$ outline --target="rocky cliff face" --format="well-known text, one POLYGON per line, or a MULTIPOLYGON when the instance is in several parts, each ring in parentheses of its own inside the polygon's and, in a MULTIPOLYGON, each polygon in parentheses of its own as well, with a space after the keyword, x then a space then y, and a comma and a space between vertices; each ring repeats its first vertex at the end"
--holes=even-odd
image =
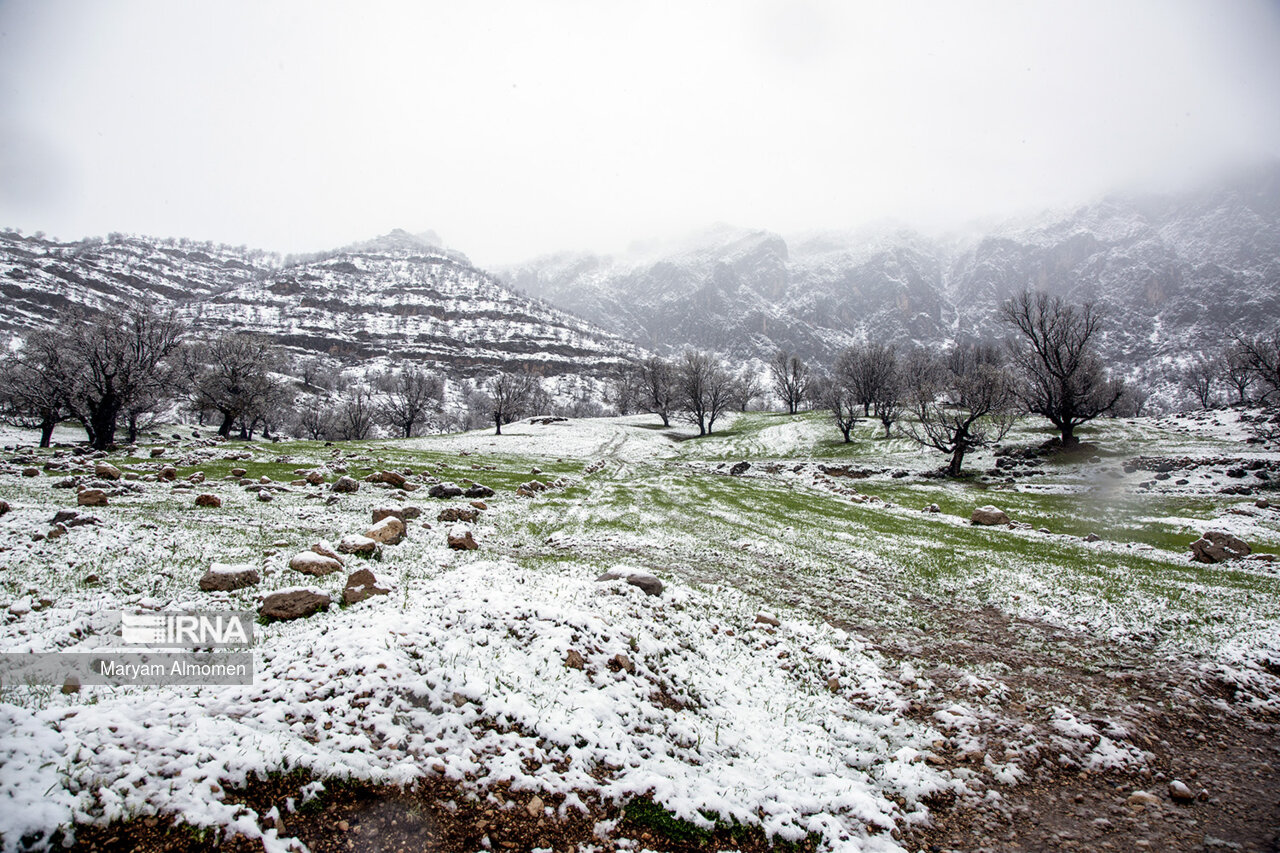
POLYGON ((934 238, 904 229, 809 235, 787 241, 773 233, 721 227, 700 235, 684 247, 635 257, 553 256, 501 271, 511 284, 568 308, 603 327, 662 352, 691 347, 715 349, 740 358, 763 357, 780 347, 826 362, 841 348, 859 339, 937 344, 968 336, 1003 336, 1008 332, 996 318, 999 303, 1025 288, 1043 289, 1077 302, 1093 300, 1106 311, 1105 353, 1127 368, 1146 367, 1220 345, 1233 331, 1256 332, 1280 322, 1280 168, 1270 168, 1209 191, 1173 197, 1113 198, 1071 211, 1010 223, 975 236, 934 238))
POLYGON ((0 289, 4 296, 0 329, 14 333, 56 321, 57 310, 72 304, 93 312, 139 299, 176 310, 189 321, 195 333, 245 329, 265 335, 295 352, 324 354, 346 363, 386 358, 433 364, 460 378, 483 375, 502 369, 524 369, 539 375, 574 373, 605 376, 632 348, 629 344, 569 314, 509 290, 493 277, 471 266, 463 255, 445 250, 426 239, 398 232, 342 250, 285 263, 275 256, 231 247, 127 237, 64 244, 0 233, 0 289))

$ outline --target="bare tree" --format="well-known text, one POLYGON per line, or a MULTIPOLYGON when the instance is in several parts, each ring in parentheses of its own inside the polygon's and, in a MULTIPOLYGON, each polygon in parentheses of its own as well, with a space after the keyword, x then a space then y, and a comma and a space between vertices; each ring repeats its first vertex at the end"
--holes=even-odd
POLYGON ((743 366, 734 377, 731 392, 733 407, 742 412, 747 412, 752 402, 763 395, 764 388, 759 376, 750 366, 743 366))
POLYGON ((61 336, 53 331, 43 330, 30 333, 18 349, 7 349, 0 361, 0 418, 19 426, 38 428, 41 434, 39 447, 49 447, 53 432, 58 423, 70 416, 69 399, 72 384, 63 350, 61 336))
POLYGON ((1081 306, 1067 304, 1058 297, 1025 291, 1004 304, 1000 309, 1003 319, 1017 328, 1025 340, 1024 345, 1011 347, 1015 363, 1024 377, 1018 394, 1027 411, 1045 417, 1060 431, 1062 447, 1069 447, 1079 443, 1074 433, 1077 427, 1109 411, 1119 399, 1123 389, 1122 383, 1109 378, 1092 348, 1099 325, 1099 316, 1091 302, 1081 306))
POLYGON ((107 312, 90 320, 77 312, 62 318, 60 322, 63 351, 69 368, 69 403, 74 416, 82 422, 94 449, 106 450, 113 445, 120 416, 140 400, 168 393, 172 374, 165 368, 178 351, 185 329, 172 311, 162 314, 142 305, 134 305, 120 312, 107 312))
POLYGON ((323 401, 317 398, 314 404, 304 404, 295 412, 294 425, 295 434, 316 441, 324 439, 333 432, 333 417, 332 412, 323 401))
POLYGON ((238 420, 246 424, 245 431, 271 407, 279 404, 279 389, 281 382, 274 373, 283 363, 280 353, 264 336, 246 334, 219 335, 186 348, 184 363, 190 386, 193 406, 199 410, 216 412, 221 418, 217 434, 227 439, 238 420))
POLYGON ((905 421, 900 428, 904 434, 921 444, 951 455, 946 471, 949 476, 959 476, 964 457, 969 451, 999 441, 1015 423, 1017 397, 1013 378, 1003 363, 998 350, 991 345, 968 344, 957 347, 944 359, 929 368, 921 364, 907 375, 920 384, 907 390, 913 403, 915 421, 905 421))
POLYGON ((440 411, 443 399, 443 380, 438 376, 433 376, 416 367, 405 367, 388 379, 385 398, 380 410, 380 417, 383 423, 393 427, 405 438, 412 437, 419 426, 426 421, 430 413, 440 411))
POLYGON ((1236 391, 1236 402, 1240 404, 1246 403, 1248 399, 1248 391, 1254 380, 1248 353, 1242 349, 1238 343, 1234 343, 1226 349, 1222 357, 1222 375, 1227 384, 1236 391))
POLYGON ((1237 338, 1236 345, 1240 356, 1262 391, 1262 399, 1266 401, 1280 394, 1280 327, 1269 334, 1237 338))
POLYGON ((769 368, 773 389, 791 414, 796 414, 801 404, 805 401, 810 379, 808 366, 796 355, 780 349, 769 363, 769 368))
POLYGON ((1213 387, 1219 376, 1219 365, 1217 359, 1202 355, 1195 359, 1181 371, 1181 383, 1194 397, 1202 409, 1208 410, 1211 406, 1213 399, 1213 387))
POLYGON ((685 352, 679 364, 678 387, 680 402, 685 418, 698 426, 700 436, 712 434, 715 422, 730 406, 733 378, 714 357, 709 354, 690 350, 685 352))
POLYGON ((533 378, 526 374, 503 372, 491 378, 487 384, 487 390, 490 400, 492 421, 495 426, 495 435, 501 435, 501 427, 522 417, 529 402, 533 387, 533 378))
POLYGON ((839 369, 840 365, 838 360, 836 371, 832 374, 825 374, 811 379, 813 385, 821 388, 823 405, 832 415, 845 443, 851 443, 853 430, 861 418, 861 405, 853 387, 839 369))
POLYGON ((668 361, 657 356, 651 356, 638 364, 636 369, 637 403, 640 408, 652 414, 657 414, 661 419, 664 427, 669 427, 671 414, 675 411, 677 392, 675 367, 668 361))
POLYGON ((375 405, 369 389, 361 384, 348 389, 336 412, 333 421, 334 436, 342 440, 364 440, 370 436, 375 422, 375 405))
POLYGON ((897 359, 895 347, 876 344, 860 344, 843 351, 837 359, 837 373, 843 376, 858 403, 863 407, 863 416, 870 416, 872 407, 878 399, 885 397, 894 382, 897 369, 897 359))

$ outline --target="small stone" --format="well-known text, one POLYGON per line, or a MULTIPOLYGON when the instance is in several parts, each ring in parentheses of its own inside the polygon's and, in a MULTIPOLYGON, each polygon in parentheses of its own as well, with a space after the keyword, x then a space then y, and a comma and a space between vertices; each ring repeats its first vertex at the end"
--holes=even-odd
POLYGON ((95 475, 98 479, 115 481, 121 479, 122 473, 120 469, 106 462, 98 462, 95 467, 95 475))
POLYGON ((61 688, 61 694, 68 695, 79 693, 81 689, 81 683, 78 677, 74 675, 68 675, 61 688))
POLYGON ((758 613, 754 620, 756 624, 763 624, 772 627, 780 627, 780 621, 774 616, 764 613, 758 613))
POLYGON ((595 581, 602 582, 616 580, 624 580, 630 585, 637 587, 649 595, 654 596, 661 595, 664 589, 662 581, 651 573, 641 570, 625 568, 616 568, 599 576, 595 581))
POLYGON ((924 512, 932 514, 940 513, 941 510, 938 504, 932 503, 924 508, 924 512))
POLYGON ((1195 795, 1187 785, 1179 780, 1175 779, 1169 783, 1168 788, 1170 797, 1176 802, 1181 803, 1190 803, 1195 801, 1195 795))
POLYGON ((308 484, 313 486, 320 485, 324 482, 324 475, 318 471, 310 471, 305 474, 304 479, 308 484))
POLYGON ((274 501, 273 495, 267 490, 260 490, 257 495, 257 501, 265 503, 274 501))
POLYGON ((38 477, 41 473, 39 468, 31 467, 23 468, 22 475, 23 477, 30 478, 38 477))
POLYGON ((341 820, 337 822, 337 827, 340 831, 347 832, 350 828, 349 822, 345 820, 341 820))
POLYGON ((476 483, 468 487, 464 493, 467 498, 486 498, 493 497, 495 492, 491 487, 476 483))
POLYGON ((351 605, 376 595, 389 595, 389 588, 381 586, 373 572, 367 569, 361 569, 354 572, 349 576, 344 589, 343 598, 344 604, 351 605))
POLYGON ((635 668, 633 662, 625 655, 621 654, 617 654, 607 662, 607 668, 611 671, 615 672, 624 671, 630 674, 634 673, 635 668))
POLYGON ((199 580, 198 587, 203 591, 233 591, 260 583, 260 576, 257 570, 251 566, 214 563, 199 580))
POLYGON ((971 516, 971 524, 988 526, 1009 524, 1010 520, 1009 516, 1002 510, 992 505, 987 505, 974 510, 971 516))
POLYGON ((11 511, 10 505, 4 500, 0 500, 0 516, 4 515, 11 511))
POLYGON ((268 620, 278 620, 283 621, 307 617, 321 610, 327 610, 331 602, 330 596, 306 590, 296 590, 271 594, 265 597, 258 613, 268 620))
POLYGON ((1161 801, 1158 797, 1145 791, 1139 790, 1134 792, 1127 798, 1126 803, 1130 808, 1139 809, 1159 805, 1161 801))
POLYGON ((1101 537, 1095 533, 1092 532, 1083 537, 1083 541, 1091 543, 1100 541, 1101 537))
POLYGON ((447 544, 449 548, 456 550, 477 550, 479 546, 475 540, 471 531, 467 529, 460 529, 456 528, 447 532, 447 544))
POLYGON ((827 680, 827 690, 834 693, 839 692, 841 686, 840 681, 837 677, 832 677, 827 680))
POLYGON ((579 652, 571 648, 567 653, 564 665, 568 668, 583 670, 585 667, 585 660, 579 652))
POLYGON ((336 561, 341 565, 343 561, 330 543, 324 539, 311 546, 310 550, 315 553, 327 557, 336 561))
POLYGON ((438 514, 437 521, 442 522, 475 522, 478 517, 478 510, 468 507, 447 507, 438 514))
POLYGON ((1192 559, 1197 562, 1213 564, 1240 558, 1251 554, 1250 546, 1238 538, 1228 533, 1217 531, 1206 531, 1200 539, 1189 544, 1192 552, 1192 559))
POLYGON ((342 566, 339 560, 310 551, 297 553, 289 562, 290 568, 301 573, 313 576, 324 576, 340 570, 342 566))
POLYGON ((331 491, 337 493, 353 493, 357 492, 360 486, 359 482, 348 476, 342 476, 331 485, 331 491))
POLYGON ((345 554, 351 554, 364 557, 374 557, 380 553, 379 543, 373 539, 356 534, 349 534, 340 540, 337 547, 338 552, 345 554))
POLYGON ((104 506, 108 504, 108 500, 105 492, 98 489, 85 489, 78 494, 77 499, 78 506, 104 506))
POLYGON ((244 478, 247 473, 247 469, 240 467, 235 467, 230 470, 231 476, 237 478, 244 478))
POLYGON ((219 508, 223 504, 219 496, 206 493, 198 495, 195 499, 195 505, 201 507, 219 508))
POLYGON ((397 544, 404 539, 406 532, 406 524, 400 519, 392 515, 381 520, 366 531, 364 535, 368 538, 382 544, 392 545, 397 544))
POLYGON ((470 502, 470 506, 475 509, 483 511, 488 509, 488 505, 484 501, 478 500, 473 500, 470 502))
POLYGON ((526 805, 526 809, 531 817, 536 817, 542 814, 544 807, 544 802, 539 796, 534 795, 526 805))

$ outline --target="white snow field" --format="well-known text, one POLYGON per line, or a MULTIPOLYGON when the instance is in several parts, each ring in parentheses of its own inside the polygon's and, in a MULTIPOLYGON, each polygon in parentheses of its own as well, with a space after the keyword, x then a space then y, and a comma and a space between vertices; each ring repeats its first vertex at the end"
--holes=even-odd
MULTIPOLYGON (((1118 718, 1106 728, 1079 696, 1043 694, 1037 723, 997 752, 982 727, 1002 711, 1001 668, 993 665, 944 674, 916 670, 909 648, 923 632, 946 630, 922 602, 997 610, 1086 634, 1237 685, 1245 702, 1280 708, 1271 661, 1280 659, 1280 565, 1256 560, 1209 566, 1191 563, 1185 546, 1206 528, 1234 532, 1263 552, 1280 546, 1280 513, 1254 504, 1269 483, 1250 477, 1256 495, 1220 495, 1218 473, 1175 486, 1123 468, 1130 456, 1228 457, 1275 462, 1277 454, 1168 423, 1108 422, 1091 431, 1101 455, 1048 466, 1012 483, 1003 472, 956 482, 918 476, 943 461, 863 423, 850 447, 821 416, 744 415, 703 440, 645 417, 509 425, 499 437, 487 432, 337 445, 150 442, 109 459, 127 474, 106 506, 76 508, 75 489, 54 487, 66 476, 92 482, 95 463, 76 448, 37 452, 7 431, 0 492, 12 509, 0 518, 0 652, 102 650, 120 645, 111 630, 121 610, 256 609, 265 594, 305 586, 333 596, 330 609, 300 620, 258 625, 252 686, 122 688, 3 685, 0 695, 0 832, 5 852, 60 843, 81 826, 155 815, 259 839, 268 851, 301 848, 226 793, 271 774, 302 770, 311 777, 402 784, 440 775, 479 792, 494 784, 566 796, 561 812, 588 798, 620 804, 642 795, 699 828, 737 821, 785 842, 815 839, 822 850, 903 851, 905 832, 930 824, 934 802, 982 803, 1023 782, 1040 751, 1090 771, 1143 767, 1147 756, 1118 718), (313 578, 288 568, 292 554, 369 528, 374 508, 420 506, 403 543, 384 546, 379 562, 347 556, 345 571, 313 578), (497 490, 470 528, 480 549, 450 550, 437 511, 469 502, 428 498, 431 483, 476 481, 497 490), (215 563, 259 568, 261 584, 232 592, 201 592, 196 581, 215 563), (356 493, 336 497, 329 486, 343 471, 358 479, 381 470, 407 471, 412 492, 364 481, 356 493), (347 573, 368 566, 391 592, 340 607, 347 573), (614 569, 650 571, 666 584, 661 596, 598 575, 614 569), (991 502, 1007 510, 1015 527, 979 528, 967 523, 971 509, 991 502), (100 520, 49 536, 60 508, 100 520), (550 487, 522 498, 515 489, 535 478, 550 487), (953 697, 920 710, 946 681, 953 697), (221 508, 196 507, 200 493, 218 494, 221 508), (939 757, 977 752, 984 760, 965 764, 939 757), (178 468, 173 484, 156 479, 164 464, 178 468), (310 470, 324 474, 323 486, 299 479, 310 470), (273 500, 257 499, 265 475, 273 500)), ((1030 446, 1046 436, 1029 423, 1006 442, 1030 446)), ((992 468, 990 452, 965 463, 975 473, 992 468)))

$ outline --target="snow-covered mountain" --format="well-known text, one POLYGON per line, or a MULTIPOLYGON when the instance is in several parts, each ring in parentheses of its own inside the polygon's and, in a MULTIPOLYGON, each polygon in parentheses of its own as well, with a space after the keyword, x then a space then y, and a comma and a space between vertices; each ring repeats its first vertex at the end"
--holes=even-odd
POLYGON ((322 353, 347 363, 386 357, 437 365, 456 377, 480 376, 501 369, 525 369, 543 375, 574 373, 605 376, 633 346, 561 310, 512 291, 490 275, 472 266, 463 254, 440 247, 438 237, 395 232, 333 252, 282 261, 277 256, 228 246, 115 235, 104 240, 63 243, 0 232, 0 331, 18 331, 55 322, 59 308, 74 304, 94 311, 140 299, 179 310, 195 331, 247 330, 267 335, 297 353, 322 353))
POLYGON ((1044 289, 1076 302, 1094 300, 1108 317, 1104 350, 1118 363, 1136 368, 1220 346, 1233 331, 1255 332, 1280 322, 1280 165, 1205 191, 1165 197, 1115 197, 1076 209, 1013 222, 975 234, 932 237, 904 228, 889 227, 850 233, 818 233, 787 239, 775 233, 719 226, 676 246, 619 257, 559 254, 506 269, 500 273, 514 286, 573 311, 607 329, 658 351, 677 351, 685 347, 710 348, 745 358, 765 356, 780 347, 823 361, 831 360, 839 349, 859 339, 933 344, 969 335, 1006 335, 995 314, 999 303, 1025 288, 1044 289))

